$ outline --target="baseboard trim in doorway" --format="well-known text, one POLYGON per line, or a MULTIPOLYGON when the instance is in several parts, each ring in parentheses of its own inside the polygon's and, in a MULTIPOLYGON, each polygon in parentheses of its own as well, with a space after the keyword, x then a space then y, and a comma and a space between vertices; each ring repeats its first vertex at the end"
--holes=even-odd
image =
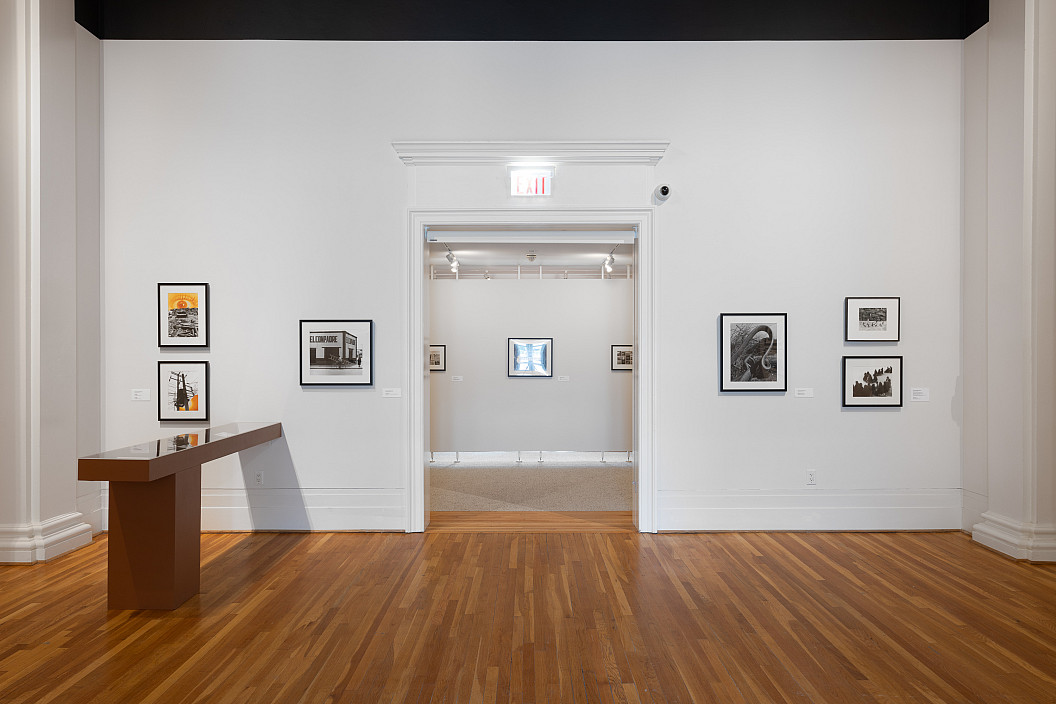
POLYGON ((425 532, 434 533, 602 533, 637 532, 630 511, 434 511, 430 513, 431 521, 425 532))

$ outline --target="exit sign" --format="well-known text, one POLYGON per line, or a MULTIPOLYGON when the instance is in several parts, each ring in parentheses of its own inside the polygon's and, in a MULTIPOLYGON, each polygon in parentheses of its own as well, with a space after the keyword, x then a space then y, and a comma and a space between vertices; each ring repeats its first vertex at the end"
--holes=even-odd
POLYGON ((553 168, 511 168, 510 172, 511 186, 511 196, 551 196, 554 172, 553 168))

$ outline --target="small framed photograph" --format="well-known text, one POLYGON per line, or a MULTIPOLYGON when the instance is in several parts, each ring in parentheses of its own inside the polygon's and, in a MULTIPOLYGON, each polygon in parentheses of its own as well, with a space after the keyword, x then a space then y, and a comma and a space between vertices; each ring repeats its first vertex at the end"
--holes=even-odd
POLYGON ((903 356, 844 356, 842 359, 843 407, 901 407, 903 395, 903 356))
POLYGON ((158 347, 208 347, 209 319, 209 285, 205 283, 158 283, 158 347))
POLYGON ((158 361, 158 421, 209 421, 209 361, 158 361))
POLYGON ((720 359, 721 391, 782 392, 787 390, 787 371, 786 367, 787 351, 786 329, 787 313, 722 313, 720 317, 721 340, 720 345, 720 359))
POLYGON ((428 364, 429 371, 446 371, 446 345, 429 345, 428 364))
POLYGON ((846 297, 845 302, 845 341, 851 342, 866 341, 864 342, 900 341, 900 297, 877 297, 873 298, 857 297, 846 297))
POLYGON ((611 345, 611 370, 615 371, 628 370, 633 370, 633 345, 611 345))
POLYGON ((553 338, 508 338, 508 377, 552 377, 553 338))
POLYGON ((299 362, 301 386, 369 386, 373 384, 373 320, 328 320, 299 320, 300 357, 299 362))

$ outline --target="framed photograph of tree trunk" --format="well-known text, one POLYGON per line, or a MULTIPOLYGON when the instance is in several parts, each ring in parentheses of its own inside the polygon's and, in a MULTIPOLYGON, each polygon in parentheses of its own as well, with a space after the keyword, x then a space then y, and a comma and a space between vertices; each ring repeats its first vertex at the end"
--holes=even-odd
POLYGON ((862 341, 867 342, 900 341, 900 297, 846 297, 845 302, 845 341, 854 342, 862 341))
POLYGON ((158 283, 158 347, 209 347, 209 285, 205 283, 158 283))
POLYGON ((209 421, 209 361, 158 361, 158 387, 159 421, 209 421))
POLYGON ((720 317, 720 391, 783 392, 787 390, 787 364, 786 313, 722 313, 720 317))
POLYGON ((844 356, 842 359, 843 407, 901 407, 903 403, 903 356, 844 356))

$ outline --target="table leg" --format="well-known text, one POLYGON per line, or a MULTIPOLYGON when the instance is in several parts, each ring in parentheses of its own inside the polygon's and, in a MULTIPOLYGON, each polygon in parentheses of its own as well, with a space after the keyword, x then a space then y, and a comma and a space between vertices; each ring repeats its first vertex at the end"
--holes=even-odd
POLYGON ((175 609, 200 590, 201 469, 199 465, 150 482, 110 482, 109 493, 108 584, 108 608, 113 609, 175 609))

